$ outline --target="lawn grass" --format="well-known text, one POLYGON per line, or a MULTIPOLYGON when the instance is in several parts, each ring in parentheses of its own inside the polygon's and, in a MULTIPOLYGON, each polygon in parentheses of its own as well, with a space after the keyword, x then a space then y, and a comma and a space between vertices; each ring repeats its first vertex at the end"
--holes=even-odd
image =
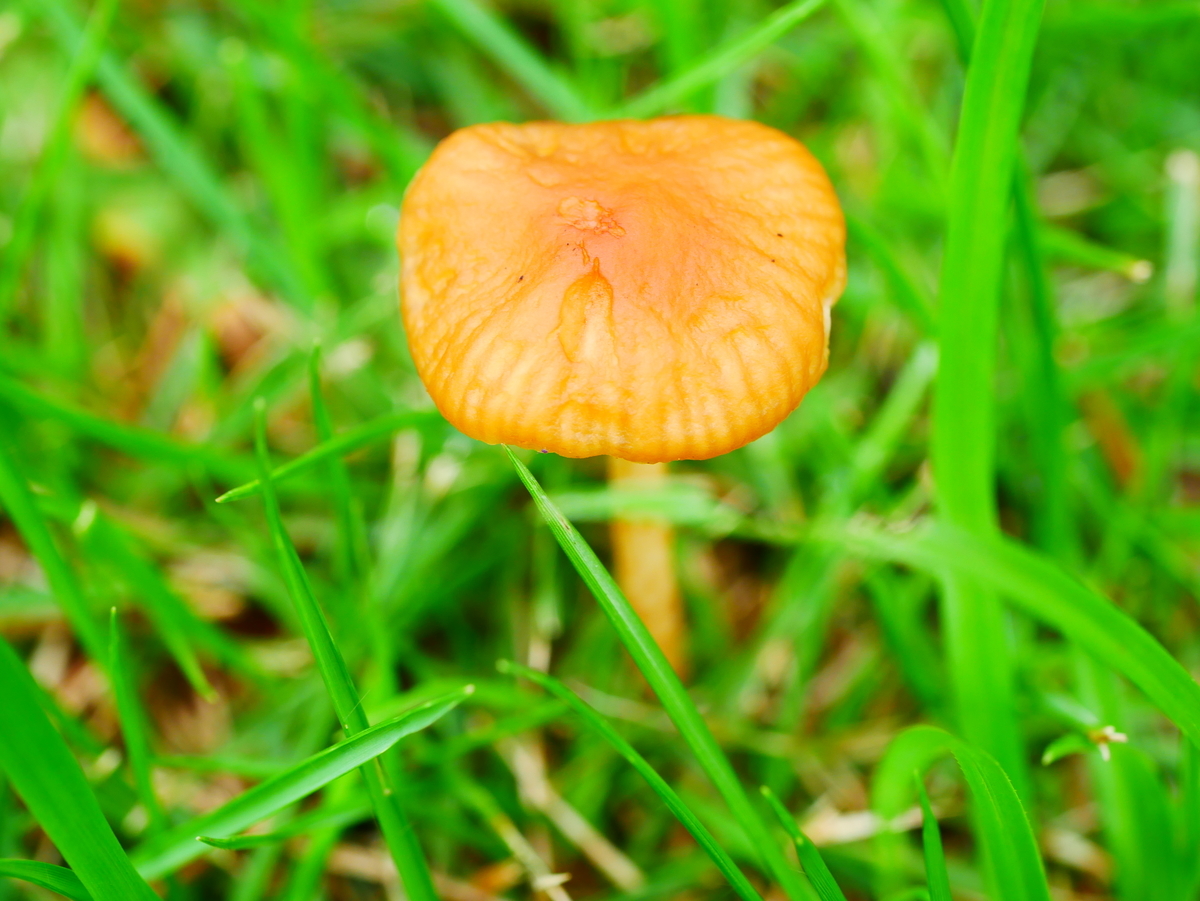
POLYGON ((17 0, 0 9, 0 901, 34 898, 263 901, 723 898, 1194 901, 1200 889, 1200 450, 1200 11, 1191 3, 1096 0, 705 0, 135 3, 17 0), (405 186, 440 137, 477 121, 647 116, 708 111, 760 120, 801 138, 828 169, 848 215, 850 282, 834 313, 830 371, 793 416, 761 440, 716 460, 675 464, 672 480, 650 493, 608 488, 602 463, 486 446, 457 434, 431 406, 416 378, 398 318, 393 235, 405 186), (679 680, 608 573, 608 520, 633 513, 674 523, 693 668, 679 680))

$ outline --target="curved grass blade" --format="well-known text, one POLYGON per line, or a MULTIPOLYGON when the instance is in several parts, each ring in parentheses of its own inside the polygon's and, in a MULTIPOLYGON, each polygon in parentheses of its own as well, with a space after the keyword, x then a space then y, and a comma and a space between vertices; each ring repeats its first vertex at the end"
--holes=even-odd
POLYGON ((923 781, 919 773, 915 775, 919 800, 923 814, 922 827, 923 847, 929 896, 929 901, 952 901, 948 872, 937 820, 932 810, 923 781))
POLYGON ((601 715, 560 681, 536 670, 505 660, 498 663, 497 668, 503 673, 519 676, 535 683, 566 703, 594 730, 598 733, 647 781, 671 812, 695 839, 730 883, 735 892, 745 901, 762 901, 761 897, 707 829, 659 774, 601 715))
POLYGON ((0 860, 0 877, 8 877, 21 880, 57 893, 73 901, 93 901, 93 897, 73 871, 67 868, 37 861, 17 860, 0 860))
POLYGON ((845 896, 832 875, 815 845, 799 828, 793 818, 769 787, 763 786, 759 789, 794 844, 803 869, 813 886, 821 901, 846 901, 845 896))
MULTIPOLYGON (((274 481, 284 480, 330 459, 348 454, 360 448, 387 437, 394 432, 405 428, 433 425, 444 421, 435 409, 415 411, 400 411, 382 416, 347 431, 319 444, 307 452, 272 470, 271 477, 274 481)), ((223 493, 216 499, 216 503, 226 503, 259 494, 263 488, 259 478, 223 493)))
POLYGON ((39 704, 38 690, 29 673, 9 644, 0 638, 0 760, 0 765, 28 810, 71 867, 83 886, 96 898, 136 901, 157 901, 157 896, 137 873, 106 820, 78 762, 39 704))
MULTIPOLYGON (((928 726, 915 726, 904 731, 894 740, 877 768, 873 784, 873 808, 886 821, 892 820, 910 804, 916 791, 912 772, 923 772, 938 759, 951 754, 958 763, 969 788, 977 841, 982 848, 991 896, 1009 901, 1051 901, 1038 847, 1023 807, 1011 781, 997 762, 984 752, 942 730, 928 726)), ((896 835, 883 835, 883 841, 894 840, 896 835)))
POLYGON ((505 445, 505 451, 543 518, 581 577, 601 606, 626 648, 662 703, 664 708, 757 851, 769 871, 792 899, 811 898, 811 890, 788 863, 763 819, 750 801, 726 756, 664 655, 611 576, 579 533, 553 504, 527 467, 505 445))
POLYGON ((613 118, 626 117, 644 117, 659 114, 697 90, 718 81, 752 59, 821 7, 826 0, 794 0, 773 13, 748 32, 732 39, 713 50, 709 55, 678 75, 658 84, 623 104, 610 114, 613 118))
POLYGON ((379 756, 405 737, 429 726, 457 706, 474 691, 472 685, 427 703, 395 719, 358 733, 352 737, 317 754, 256 786, 214 811, 191 820, 139 846, 132 856, 139 870, 151 879, 172 871, 205 852, 202 837, 226 838, 271 815, 379 756))
POLYGON ((941 576, 948 570, 966 574, 1006 597, 1032 617, 1050 625, 1135 684, 1200 748, 1200 686, 1154 637, 1119 607, 1074 579, 1049 559, 1005 537, 974 535, 944 522, 905 534, 888 533, 860 525, 825 532, 824 538, 849 545, 853 551, 919 568, 941 576))

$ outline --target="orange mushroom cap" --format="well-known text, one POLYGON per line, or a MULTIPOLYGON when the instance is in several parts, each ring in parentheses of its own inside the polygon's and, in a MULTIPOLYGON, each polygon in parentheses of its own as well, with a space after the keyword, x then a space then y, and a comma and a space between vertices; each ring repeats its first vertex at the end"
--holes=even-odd
POLYGON ((821 166, 799 142, 765 125, 710 116, 683 116, 644 121, 478 125, 445 138, 414 179, 404 200, 398 237, 402 261, 403 317, 416 369, 439 410, 460 430, 477 439, 577 457, 605 454, 640 462, 709 458, 741 446, 771 430, 796 407, 827 367, 830 308, 845 284, 844 222, 836 196, 821 166))

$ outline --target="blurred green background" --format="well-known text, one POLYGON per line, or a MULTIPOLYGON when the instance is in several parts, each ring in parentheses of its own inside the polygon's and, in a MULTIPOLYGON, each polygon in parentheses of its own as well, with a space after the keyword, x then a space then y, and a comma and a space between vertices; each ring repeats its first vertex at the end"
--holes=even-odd
MULTIPOLYGON (((1193 673, 1200 667, 1200 481, 1200 5, 1170 0, 1048 0, 1027 88, 997 82, 1021 116, 1014 208, 990 221, 971 220, 970 193, 1011 179, 954 156, 974 8, 935 0, 811 0, 780 8, 753 0, 321 0, 213 0, 206 2, 7 0, 0 7, 0 633, 19 653, 122 844, 138 848, 333 742, 338 725, 259 496, 217 505, 216 496, 255 477, 255 399, 266 399, 266 441, 277 465, 319 446, 335 451, 277 485, 284 520, 372 724, 473 681, 471 700, 382 759, 440 894, 447 899, 731 897, 721 873, 616 750, 536 685, 495 672, 498 658, 528 663, 562 678, 640 751, 770 901, 786 896, 670 721, 532 506, 504 452, 461 436, 434 414, 412 368, 399 319, 394 235, 405 185, 439 138, 470 123, 712 112, 763 121, 803 140, 827 168, 848 214, 850 282, 834 313, 830 371, 797 412, 770 435, 721 459, 674 465, 670 487, 637 500, 638 510, 673 522, 688 620, 689 691, 746 786, 769 785, 819 848, 847 898, 940 898, 925 870, 910 769, 880 765, 891 741, 915 723, 942 726, 999 759, 1026 810, 988 824, 951 762, 935 763, 925 781, 939 820, 953 898, 1014 899, 997 846, 1031 833, 1056 900, 1193 901, 1200 896, 1200 759, 1156 703, 1116 673, 1121 647, 1144 659, 1126 620, 1097 631, 1039 622, 1037 589, 1015 609, 937 600, 954 542, 934 546, 932 564, 877 550, 880 537, 925 521, 935 505, 930 405, 939 361, 982 359, 993 423, 996 519, 1014 547, 1113 601, 1193 673), (946 286, 990 278, 946 246, 947 219, 1005 249, 997 325, 946 286), (880 796, 907 792, 899 841, 878 841, 880 796), (115 606, 129 641, 112 657, 107 612, 115 606), (954 632, 960 609, 988 614, 954 632)), ((160 868, 153 884, 171 899, 366 899, 403 897, 361 779, 354 773, 274 815, 257 847, 196 850, 190 863, 160 868)), ((605 489, 603 461, 521 456, 605 561, 609 519, 631 501, 605 489)), ((46 823, 0 779, 0 857, 60 863, 46 823)), ((50 895, 0 877, 0 900, 50 895)), ((1018 578, 988 556, 992 592, 1018 578)), ((8 719, 6 742, 20 750, 23 727, 8 719)))

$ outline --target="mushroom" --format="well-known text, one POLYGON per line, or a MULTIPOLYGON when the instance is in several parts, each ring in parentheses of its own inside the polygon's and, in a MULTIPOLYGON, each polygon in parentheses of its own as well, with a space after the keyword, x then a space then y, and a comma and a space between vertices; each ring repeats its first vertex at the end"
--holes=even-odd
POLYGON ((772 429, 796 407, 827 367, 830 309, 845 284, 844 223, 838 201, 822 167, 801 143, 766 125, 711 116, 678 116, 647 121, 496 123, 469 127, 446 137, 411 183, 404 201, 398 238, 402 261, 403 317, 415 366, 436 406, 455 427, 479 440, 579 457, 605 454, 635 464, 710 458, 744 445, 772 429))

